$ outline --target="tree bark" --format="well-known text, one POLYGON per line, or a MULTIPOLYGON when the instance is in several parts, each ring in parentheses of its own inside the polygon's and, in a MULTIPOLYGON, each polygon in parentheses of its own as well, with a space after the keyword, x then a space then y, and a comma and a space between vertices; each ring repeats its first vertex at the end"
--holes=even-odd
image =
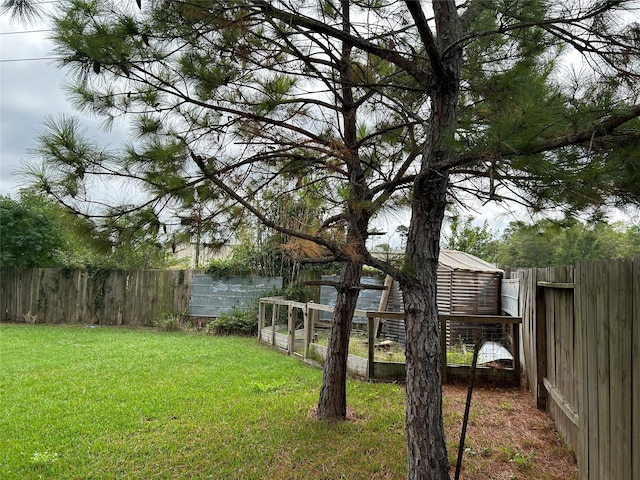
POLYGON ((330 420, 342 419, 346 418, 346 382, 348 349, 352 320, 359 294, 359 288, 363 264, 355 262, 346 262, 343 266, 336 304, 332 321, 326 360, 323 372, 323 380, 318 405, 317 414, 319 418, 330 420))
POLYGON ((408 452, 408 479, 449 479, 449 469, 444 432, 442 412, 442 367, 439 323, 436 292, 440 233, 446 202, 446 190, 449 176, 431 172, 419 180, 420 195, 414 192, 412 219, 408 242, 407 255, 410 260, 410 280, 402 286, 405 312, 406 346, 406 425, 408 452))
POLYGON ((426 24, 420 29, 422 41, 430 47, 427 51, 434 71, 435 82, 430 93, 430 116, 420 169, 414 183, 412 201, 412 214, 406 250, 407 274, 403 285, 406 338, 406 423, 408 453, 408 480, 449 480, 449 468, 444 431, 442 408, 442 357, 437 299, 437 273, 441 230, 446 207, 450 165, 453 157, 452 146, 456 123, 461 71, 462 49, 454 48, 444 54, 448 47, 455 44, 460 35, 459 19, 454 0, 433 1, 434 17, 437 34, 437 45, 432 45, 433 39, 422 15, 415 4, 409 4, 415 20, 426 24))

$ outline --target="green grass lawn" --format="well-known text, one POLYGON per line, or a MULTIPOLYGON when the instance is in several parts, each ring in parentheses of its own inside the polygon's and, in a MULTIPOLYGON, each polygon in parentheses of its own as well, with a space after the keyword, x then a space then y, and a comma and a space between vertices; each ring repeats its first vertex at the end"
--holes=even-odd
POLYGON ((308 417, 317 400, 322 372, 257 344, 255 339, 101 327, 97 328, 32 325, 0 325, 0 479, 174 479, 178 478, 249 479, 337 479, 403 478, 406 471, 404 424, 404 390, 398 385, 348 381, 348 400, 358 420, 331 424, 308 417))
MULTIPOLYGON (((77 326, 0 325, 0 479, 281 479, 405 479, 406 463, 404 388, 400 385, 349 380, 348 399, 352 420, 330 424, 309 416, 317 401, 323 372, 259 344, 254 338, 208 336, 192 332, 165 332, 108 327, 86 328, 77 326)), ((508 479, 549 480, 578 479, 574 459, 555 433, 549 416, 535 409, 528 392, 487 388, 474 391, 462 478, 466 480, 508 479)), ((454 467, 467 387, 445 386, 444 419, 450 463, 454 467)))

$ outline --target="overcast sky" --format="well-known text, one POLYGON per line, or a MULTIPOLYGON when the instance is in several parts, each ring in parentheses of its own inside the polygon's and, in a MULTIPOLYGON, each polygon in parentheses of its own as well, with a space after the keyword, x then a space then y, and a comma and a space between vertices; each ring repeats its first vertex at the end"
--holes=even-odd
MULTIPOLYGON (((15 197, 23 182, 16 171, 27 161, 32 160, 28 150, 35 147, 37 135, 43 131, 43 124, 47 116, 74 115, 81 117, 89 135, 98 137, 101 142, 114 147, 122 144, 126 138, 125 132, 116 124, 111 132, 104 132, 100 127, 101 121, 74 110, 67 100, 63 87, 66 72, 58 68, 53 59, 53 44, 48 38, 48 25, 41 22, 26 27, 17 22, 12 23, 7 15, 0 15, 0 194, 15 197)), ((486 206, 464 213, 475 217, 479 225, 486 219, 494 230, 502 230, 512 219, 530 220, 521 210, 515 214, 507 212, 496 206, 486 206)), ((398 224, 408 225, 408 214, 391 215, 388 222, 379 222, 382 229, 392 234, 398 224)))
POLYGON ((57 67, 53 60, 52 43, 48 39, 49 32, 38 32, 50 28, 45 24, 39 23, 25 27, 18 22, 10 22, 8 15, 0 15, 0 195, 10 195, 14 197, 21 184, 21 177, 15 173, 24 162, 30 159, 28 149, 35 147, 35 140, 38 134, 43 131, 43 124, 48 115, 56 116, 63 114, 72 114, 83 118, 83 122, 91 136, 98 136, 111 145, 118 145, 124 138, 124 133, 116 127, 109 133, 104 133, 100 128, 100 120, 90 117, 75 110, 68 102, 62 87, 65 80, 65 72, 57 67))

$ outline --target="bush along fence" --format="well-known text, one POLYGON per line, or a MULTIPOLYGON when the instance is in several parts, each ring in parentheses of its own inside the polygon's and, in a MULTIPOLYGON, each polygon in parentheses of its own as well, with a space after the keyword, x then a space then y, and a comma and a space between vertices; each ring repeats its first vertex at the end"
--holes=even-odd
POLYGON ((0 313, 3 321, 25 321, 29 323, 51 323, 150 326, 159 318, 169 312, 188 312, 192 271, 174 270, 143 270, 129 271, 94 269, 90 270, 50 269, 29 269, 17 271, 3 271, 0 277, 0 313))
POLYGON ((575 267, 536 269, 515 272, 511 276, 520 279, 520 302, 523 321, 523 357, 527 383, 539 408, 546 408, 554 419, 559 431, 576 451, 581 480, 640 479, 640 397, 640 258, 605 262, 578 262, 575 267))

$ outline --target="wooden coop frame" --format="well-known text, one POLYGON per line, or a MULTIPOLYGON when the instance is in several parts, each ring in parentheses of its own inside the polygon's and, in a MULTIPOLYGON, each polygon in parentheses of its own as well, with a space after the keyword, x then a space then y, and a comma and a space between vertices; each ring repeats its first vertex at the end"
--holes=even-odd
MULTIPOLYGON (((320 365, 316 358, 326 359, 326 347, 315 343, 313 338, 314 326, 320 311, 332 312, 334 307, 311 302, 307 303, 296 302, 280 297, 260 298, 258 320, 258 337, 260 341, 290 355, 294 356, 309 364, 320 365), (279 320, 281 307, 286 307, 286 328, 284 332, 278 332, 276 326, 279 320), (298 312, 302 313, 303 321, 302 328, 296 328, 298 312), (267 308, 271 304, 271 316, 267 319, 267 308)), ((375 360, 375 345, 380 323, 387 321, 404 321, 404 312, 374 311, 364 311, 356 310, 355 316, 366 318, 367 340, 367 358, 348 354, 347 369, 350 374, 363 378, 387 381, 394 380, 405 380, 405 363, 379 361, 375 360)), ((454 321, 470 322, 475 324, 498 323, 514 329, 513 358, 519 359, 519 331, 520 317, 504 316, 479 316, 440 314, 443 363, 442 382, 466 380, 471 366, 447 364, 446 337, 442 332, 446 332, 448 323, 454 321)), ((485 367, 477 367, 477 377, 506 383, 519 384, 520 378, 520 364, 517 360, 511 368, 500 369, 485 367)))

